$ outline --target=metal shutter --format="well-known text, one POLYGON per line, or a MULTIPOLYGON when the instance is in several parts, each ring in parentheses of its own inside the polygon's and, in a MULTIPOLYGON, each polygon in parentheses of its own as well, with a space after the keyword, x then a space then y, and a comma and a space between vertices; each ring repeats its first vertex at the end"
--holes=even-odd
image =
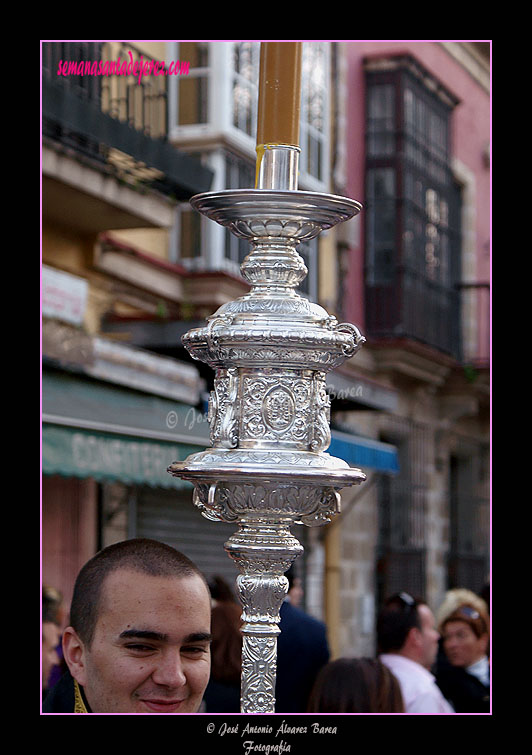
MULTIPOLYGON (((239 571, 224 549, 224 544, 238 528, 238 524, 229 524, 221 522, 212 522, 204 518, 192 503, 192 490, 170 491, 157 488, 139 487, 137 491, 136 536, 151 538, 171 545, 189 557, 202 571, 208 579, 216 575, 222 576, 233 588, 236 596, 235 581, 239 571)), ((306 549, 308 541, 307 526, 294 526, 290 529, 306 549)), ((297 572, 305 582, 306 551, 297 561, 297 572)))
POLYGON ((204 518, 192 502, 192 490, 175 491, 138 487, 136 533, 138 537, 151 538, 169 544, 189 557, 202 571, 208 579, 219 574, 233 586, 239 571, 224 549, 224 543, 237 529, 237 525, 220 522, 212 522, 204 518))

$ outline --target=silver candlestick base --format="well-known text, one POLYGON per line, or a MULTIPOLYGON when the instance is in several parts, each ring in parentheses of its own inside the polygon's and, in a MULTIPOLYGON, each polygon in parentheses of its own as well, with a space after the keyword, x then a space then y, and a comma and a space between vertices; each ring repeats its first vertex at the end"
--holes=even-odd
MULTIPOLYGON (((224 546, 241 571, 236 583, 244 610, 241 703, 242 713, 273 713, 275 709, 276 650, 280 607, 289 587, 284 574, 304 548, 290 532, 291 524, 319 525, 329 522, 340 509, 339 489, 364 482, 365 474, 325 452, 330 443, 330 401, 326 391, 326 373, 353 356, 366 340, 353 324, 339 323, 320 306, 299 295, 295 290, 308 271, 296 248, 301 241, 308 240, 359 213, 362 205, 348 198, 294 190, 256 189, 205 193, 192 198, 191 203, 196 210, 251 242, 252 249, 241 265, 242 275, 253 285, 249 293, 220 307, 202 328, 192 329, 182 339, 191 356, 210 365, 215 371, 214 389, 209 397, 210 447, 168 467, 170 473, 194 483, 193 501, 207 519, 238 523, 239 529, 224 546)), ((263 171, 275 167, 270 154, 263 171)))

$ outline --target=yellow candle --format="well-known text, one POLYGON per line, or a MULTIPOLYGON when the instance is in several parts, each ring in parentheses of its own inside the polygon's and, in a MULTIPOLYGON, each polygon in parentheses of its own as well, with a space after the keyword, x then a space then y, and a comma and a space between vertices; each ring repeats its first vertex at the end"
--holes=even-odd
POLYGON ((301 42, 261 42, 259 85, 257 140, 257 148, 270 144, 279 144, 299 146, 299 133, 301 86, 301 42))

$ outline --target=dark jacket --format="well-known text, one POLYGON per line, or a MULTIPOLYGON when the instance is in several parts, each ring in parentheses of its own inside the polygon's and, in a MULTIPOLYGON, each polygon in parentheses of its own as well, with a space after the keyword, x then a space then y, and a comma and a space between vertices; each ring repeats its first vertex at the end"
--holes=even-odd
POLYGON ((241 688, 240 683, 236 684, 230 684, 218 681, 211 678, 205 691, 203 699, 206 712, 227 713, 239 713, 241 708, 240 701, 241 688))
MULTIPOLYGON (((43 702, 42 713, 75 713, 75 702, 74 681, 68 670, 61 678, 46 694, 43 702)), ((83 693, 83 688, 79 687, 87 713, 92 712, 83 693)))
POLYGON ((305 713, 310 693, 319 670, 328 662, 330 654, 327 640, 325 624, 285 601, 280 608, 280 634, 277 640, 276 712, 285 713, 305 713))
POLYGON ((465 669, 448 665, 438 671, 436 678, 437 683, 443 694, 452 704, 457 713, 490 713, 490 688, 485 686, 478 678, 469 673, 465 669))

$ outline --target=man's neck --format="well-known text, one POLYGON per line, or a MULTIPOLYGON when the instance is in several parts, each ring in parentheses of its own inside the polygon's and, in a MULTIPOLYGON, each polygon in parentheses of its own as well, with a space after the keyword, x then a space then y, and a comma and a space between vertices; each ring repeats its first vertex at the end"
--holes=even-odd
POLYGON ((421 666, 427 670, 430 670, 424 664, 418 654, 405 649, 396 652, 396 654, 409 660, 421 666))

